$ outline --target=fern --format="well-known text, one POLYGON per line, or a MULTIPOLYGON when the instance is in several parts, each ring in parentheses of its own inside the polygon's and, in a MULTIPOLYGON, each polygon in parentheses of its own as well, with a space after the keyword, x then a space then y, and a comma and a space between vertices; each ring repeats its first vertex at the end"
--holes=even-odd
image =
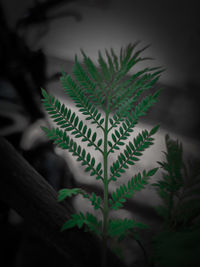
POLYGON ((165 161, 159 162, 163 173, 162 177, 157 183, 153 184, 162 200, 163 204, 155 208, 157 212, 163 218, 164 222, 161 232, 154 237, 153 248, 154 253, 153 258, 155 262, 155 266, 161 267, 166 266, 199 266, 199 249, 200 209, 200 164, 199 160, 191 161, 187 164, 183 161, 183 152, 182 145, 180 142, 173 140, 166 134, 166 146, 167 150, 165 153, 165 161))
POLYGON ((142 223, 137 222, 134 220, 129 219, 129 220, 125 218, 124 220, 118 219, 110 219, 108 223, 108 233, 111 238, 115 237, 116 238, 120 241, 125 237, 126 237, 129 232, 134 228, 137 228, 144 229, 148 228, 148 226, 142 223))
POLYGON ((130 198, 134 195, 135 191, 139 191, 143 189, 148 182, 149 178, 155 174, 158 168, 157 168, 150 170, 147 174, 145 170, 143 172, 143 176, 139 173, 132 178, 132 179, 128 181, 128 185, 127 186, 124 184, 115 190, 117 191, 112 193, 112 197, 113 198, 109 199, 110 208, 116 210, 122 207, 123 207, 123 203, 126 202, 126 199, 130 198))
POLYGON ((163 205, 156 208, 157 212, 164 218, 166 227, 174 229, 178 228, 182 228, 190 226, 193 222, 200 214, 200 206, 199 202, 200 190, 200 173, 199 162, 191 162, 187 165, 183 160, 183 155, 182 144, 177 141, 172 140, 167 134, 166 136, 166 144, 167 150, 165 153, 166 161, 158 162, 161 167, 164 171, 163 176, 158 182, 153 184, 156 188, 159 195, 163 201, 163 205))
POLYGON ((63 231, 73 227, 76 226, 80 229, 81 228, 82 228, 84 224, 86 227, 86 231, 88 231, 88 230, 96 234, 97 235, 101 235, 102 221, 98 221, 96 217, 90 213, 88 211, 85 216, 81 211, 80 214, 73 214, 71 219, 64 223, 61 229, 63 231))
POLYGON ((60 190, 58 194, 58 201, 62 201, 70 197, 78 194, 89 200, 94 209, 102 211, 102 221, 100 221, 93 215, 89 213, 83 214, 84 213, 75 214, 63 225, 62 230, 69 229, 76 226, 92 232, 102 238, 103 242, 102 266, 106 266, 106 249, 108 239, 115 237, 119 240, 123 239, 125 235, 133 234, 135 228, 146 228, 143 224, 128 219, 120 220, 111 220, 109 214, 112 209, 116 210, 123 207, 123 203, 129 198, 133 196, 135 191, 139 191, 143 189, 148 182, 148 179, 155 174, 157 168, 137 174, 130 179, 127 185, 123 184, 109 197, 109 184, 117 180, 130 167, 136 164, 142 155, 142 153, 152 145, 154 140, 153 136, 157 131, 159 127, 158 125, 154 127, 150 131, 144 130, 135 137, 132 141, 126 142, 132 133, 141 116, 145 116, 148 111, 158 100, 160 90, 153 92, 150 91, 156 83, 163 69, 159 68, 146 68, 134 73, 128 78, 126 76, 132 67, 139 62, 150 58, 141 58, 140 55, 147 47, 136 51, 137 42, 121 49, 119 58, 113 49, 104 51, 106 56, 104 59, 100 51, 98 59, 99 68, 97 68, 90 58, 82 51, 83 60, 83 64, 80 64, 76 56, 73 71, 73 75, 66 75, 63 71, 61 79, 61 82, 67 95, 71 97, 79 111, 84 116, 85 120, 78 115, 57 99, 42 89, 43 101, 44 107, 56 126, 49 129, 43 126, 42 129, 50 140, 61 148, 69 151, 85 167, 85 171, 98 180, 103 181, 104 191, 104 195, 103 199, 94 193, 90 194, 80 188, 66 189, 60 190), (87 146, 92 147, 102 155, 103 163, 97 162, 96 158, 84 149, 81 144, 83 142, 87 143, 87 146), (110 154, 125 147, 113 163, 109 165, 109 160, 110 154), (95 126, 91 128, 84 121, 86 120, 95 126), (101 135, 95 131, 94 127, 98 128, 101 132, 101 135), (77 143, 75 140, 81 140, 77 143))

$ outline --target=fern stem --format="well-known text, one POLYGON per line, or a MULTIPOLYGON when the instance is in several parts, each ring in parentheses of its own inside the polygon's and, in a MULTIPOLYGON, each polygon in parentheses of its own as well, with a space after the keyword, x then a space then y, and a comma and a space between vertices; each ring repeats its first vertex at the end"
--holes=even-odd
POLYGON ((148 265, 149 261, 147 253, 141 241, 137 239, 136 240, 136 241, 138 245, 141 249, 143 253, 146 264, 148 265))
POLYGON ((108 123, 109 113, 107 110, 105 120, 104 139, 104 198, 103 217, 103 232, 102 255, 102 267, 106 267, 107 257, 107 248, 108 230, 108 210, 109 212, 108 205, 108 164, 108 155, 107 148, 108 130, 108 123))

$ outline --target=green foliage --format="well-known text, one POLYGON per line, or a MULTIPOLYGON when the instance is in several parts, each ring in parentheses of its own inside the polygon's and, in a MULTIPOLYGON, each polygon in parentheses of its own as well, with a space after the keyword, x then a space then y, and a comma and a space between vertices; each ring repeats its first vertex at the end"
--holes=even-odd
POLYGON ((145 116, 148 111, 158 100, 160 90, 152 90, 159 78, 163 70, 159 67, 153 68, 145 68, 128 76, 128 72, 139 62, 150 59, 139 56, 148 46, 136 51, 137 43, 121 48, 119 58, 113 49, 105 50, 105 59, 100 51, 98 60, 99 68, 97 68, 90 58, 82 51, 83 60, 83 64, 80 64, 76 55, 72 75, 62 73, 61 82, 64 88, 65 93, 73 100, 80 113, 84 116, 83 120, 74 112, 56 98, 42 89, 43 103, 45 109, 56 126, 49 129, 45 127, 41 127, 47 137, 61 148, 69 151, 81 164, 90 175, 103 182, 104 190, 104 199, 94 193, 90 194, 79 188, 67 189, 63 189, 58 192, 58 201, 62 201, 67 198, 78 194, 89 200, 94 209, 102 211, 103 221, 99 222, 95 216, 89 213, 74 214, 63 226, 62 231, 76 226, 91 231, 101 237, 106 245, 108 238, 116 237, 120 241, 127 233, 133 233, 132 229, 139 228, 145 228, 144 225, 133 220, 109 220, 109 213, 112 209, 116 210, 122 207, 124 202, 129 198, 133 196, 134 192, 142 190, 147 183, 149 178, 155 174, 157 168, 134 175, 127 185, 124 184, 113 193, 110 199, 108 197, 110 183, 117 180, 129 167, 135 165, 144 151, 152 145, 154 140, 152 136, 156 133, 159 127, 158 125, 154 127, 150 131, 144 130, 127 143, 127 140, 130 136, 140 117, 145 116), (80 144, 84 142, 101 154, 103 163, 99 162, 88 152, 80 144), (113 163, 109 164, 109 155, 117 150, 121 150, 124 146, 124 149, 113 163), (92 128, 86 124, 85 120, 93 124, 92 128), (94 127, 99 128, 100 133, 96 132, 94 127), (79 143, 74 142, 75 139, 79 139, 79 143))
POLYGON ((156 211, 163 217, 165 222, 165 226, 169 228, 181 228, 186 226, 190 226, 193 221, 199 216, 200 212, 200 202, 198 201, 198 197, 200 194, 200 166, 199 162, 191 162, 187 165, 183 160, 182 144, 177 141, 172 140, 167 134, 166 136, 166 147, 168 151, 164 152, 166 160, 162 162, 158 162, 161 167, 164 171, 162 177, 158 182, 153 184, 156 188, 156 190, 163 202, 163 205, 156 207, 156 211))
POLYGON ((71 219, 64 223, 61 230, 63 231, 75 227, 73 226, 77 226, 79 229, 85 226, 85 231, 90 231, 97 235, 101 235, 102 221, 98 221, 96 217, 92 214, 88 212, 87 212, 85 216, 81 211, 80 214, 73 214, 71 219))
POLYGON ((109 220, 108 229, 108 233, 111 238, 113 238, 115 237, 120 241, 126 237, 130 232, 133 228, 145 229, 149 227, 143 223, 137 222, 135 220, 127 219, 125 218, 124 220, 120 219, 111 219, 109 220))
MULTIPOLYGON (((158 126, 156 126, 149 132, 146 130, 139 134, 138 135, 137 137, 133 139, 133 142, 129 142, 129 143, 130 144, 126 145, 126 149, 118 156, 118 160, 116 160, 110 168, 111 174, 110 180, 116 181, 117 178, 121 176, 121 173, 125 173, 125 169, 128 169, 128 165, 134 165, 139 159, 138 157, 142 156, 142 152, 148 148, 154 143, 151 141, 155 140, 150 136, 154 134, 155 134, 158 129, 158 126)), ((116 138, 113 134, 112 138, 116 138)))
MULTIPOLYGON (((55 123, 61 128, 65 131, 69 131, 76 138, 81 138, 82 143, 83 142, 88 142, 87 146, 93 146, 97 149, 101 146, 102 142, 102 139, 98 139, 97 144, 95 142, 97 137, 96 132, 92 133, 92 130, 85 125, 84 124, 82 120, 80 120, 78 116, 64 105, 65 104, 61 104, 59 100, 54 98, 53 96, 47 94, 47 92, 42 89, 42 93, 44 97, 43 101, 43 105, 44 105, 46 110, 55 123)), ((97 116, 100 117, 100 112, 96 117, 96 121, 99 121, 98 120, 97 116)), ((103 122, 102 120, 101 125, 103 122)))
POLYGON ((95 164, 95 158, 91 156, 91 155, 88 151, 88 154, 85 149, 82 149, 80 145, 77 145, 77 143, 73 141, 73 139, 69 137, 66 133, 58 128, 54 128, 48 129, 44 127, 41 127, 44 132, 46 132, 47 137, 51 140, 53 140, 53 143, 56 144, 63 149, 68 149, 70 153, 71 152, 73 156, 77 157, 77 161, 81 161, 81 165, 85 166, 85 171, 90 173, 91 176, 96 175, 96 180, 102 179, 103 181, 103 179, 102 175, 103 171, 101 167, 103 165, 99 162, 96 167, 95 164))
POLYGON ((83 196, 81 197, 88 199, 91 203, 92 207, 93 205, 95 210, 100 209, 102 209, 101 202, 101 197, 97 196, 93 191, 92 194, 89 194, 83 190, 79 188, 75 188, 69 189, 66 188, 64 189, 59 190, 58 195, 58 201, 60 202, 64 200, 68 197, 72 197, 73 195, 77 195, 79 194, 83 196))
POLYGON ((78 188, 68 189, 65 188, 65 189, 60 190, 58 196, 58 200, 59 202, 62 201, 68 197, 70 197, 74 195, 76 195, 82 193, 82 190, 78 188))
POLYGON ((135 191, 141 191, 145 186, 148 182, 149 178, 155 174, 158 169, 159 168, 155 168, 155 169, 150 170, 147 174, 145 170, 144 170, 142 175, 139 173, 132 178, 132 179, 128 181, 128 185, 127 186, 124 184, 115 190, 117 191, 112 193, 112 197, 113 198, 109 199, 110 208, 114 210, 116 210, 123 207, 123 203, 127 202, 126 201, 126 199, 130 198, 134 195, 135 191))
POLYGON ((199 200, 200 192, 200 165, 198 160, 196 160, 187 164, 183 161, 183 153, 182 144, 177 141, 172 140, 167 134, 166 137, 166 144, 165 161, 159 163, 163 171, 162 178, 157 183, 153 184, 162 200, 163 204, 157 207, 156 208, 157 213, 164 218, 164 223, 162 231, 154 237, 153 248, 154 253, 153 257, 156 267, 175 266, 199 266, 200 262, 199 257, 200 217, 199 219, 200 211, 200 204, 199 200))

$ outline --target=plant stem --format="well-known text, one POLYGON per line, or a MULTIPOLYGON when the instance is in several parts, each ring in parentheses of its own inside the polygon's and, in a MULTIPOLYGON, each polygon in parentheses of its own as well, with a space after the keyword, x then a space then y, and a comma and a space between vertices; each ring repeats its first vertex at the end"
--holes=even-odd
POLYGON ((106 115, 105 121, 104 138, 104 200, 103 219, 103 231, 102 254, 102 261, 101 265, 102 267, 106 267, 107 259, 107 241, 108 237, 107 233, 108 223, 108 158, 107 147, 108 129, 108 123, 109 113, 107 110, 106 115))
POLYGON ((149 262, 147 254, 145 249, 143 245, 140 240, 136 239, 136 241, 142 250, 144 255, 145 262, 148 264, 149 262))

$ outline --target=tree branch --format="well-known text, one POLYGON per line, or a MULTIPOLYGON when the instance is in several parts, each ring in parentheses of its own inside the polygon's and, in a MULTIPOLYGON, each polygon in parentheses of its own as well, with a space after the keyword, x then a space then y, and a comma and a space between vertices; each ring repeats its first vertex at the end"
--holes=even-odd
MULTIPOLYGON (((49 244, 55 247, 59 252, 65 256, 69 266, 88 266, 86 267, 100 266, 101 248, 101 242, 91 234, 75 228, 68 231, 60 232, 60 228, 73 212, 73 208, 66 201, 61 203, 57 203, 57 193, 34 168, 30 166, 27 162, 4 138, 0 137, 0 171, 1 175, 0 180, 0 198, 11 208, 15 210, 23 217, 30 228, 34 232, 49 244)), ((109 262, 108 266, 125 266, 118 258, 109 251, 109 262)))

